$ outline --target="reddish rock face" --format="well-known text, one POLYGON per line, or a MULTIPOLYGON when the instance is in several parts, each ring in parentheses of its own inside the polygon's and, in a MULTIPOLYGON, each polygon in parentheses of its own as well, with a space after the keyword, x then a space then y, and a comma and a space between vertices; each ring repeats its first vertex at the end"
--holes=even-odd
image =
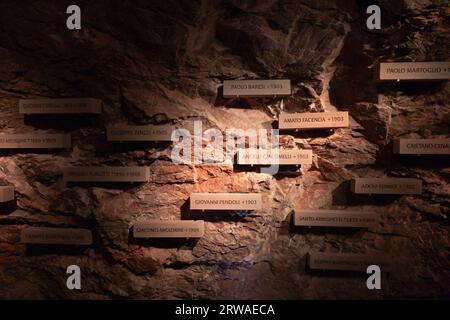
POLYGON ((450 137, 450 82, 375 83, 372 72, 380 61, 449 61, 448 5, 441 1, 379 1, 383 11, 383 30, 367 31, 365 10, 360 1, 180 1, 170 0, 133 3, 122 1, 78 1, 83 13, 82 30, 74 32, 66 30, 64 5, 34 1, 18 7, 17 1, 2 0, 0 27, 0 133, 23 133, 31 131, 72 134, 72 148, 41 152, 7 151, 0 153, 0 184, 15 186, 15 202, 0 207, 0 299, 93 299, 128 298, 280 299, 321 298, 374 299, 361 277, 319 276, 306 269, 306 254, 312 250, 347 253, 383 253, 393 258, 394 265, 385 287, 375 298, 448 298, 450 294, 450 243, 449 239, 450 197, 450 170, 448 158, 393 157, 391 139, 400 138, 450 137), (279 112, 349 111, 350 128, 301 132, 283 132, 280 142, 283 147, 313 149, 313 165, 283 168, 274 176, 261 173, 258 167, 244 167, 231 164, 174 164, 171 160, 172 143, 107 143, 104 127, 115 123, 146 124, 170 124, 192 130, 194 120, 202 121, 203 130, 277 128, 279 112), (305 208, 366 210, 381 213, 381 222, 372 230, 297 230, 291 226, 292 211, 305 208), (25 117, 18 112, 18 99, 38 97, 94 97, 104 101, 103 114, 91 117, 25 117), (149 183, 135 184, 115 184, 65 185, 61 179, 64 166, 100 166, 149 166, 149 183), (133 239, 132 223, 149 219, 205 219, 205 235, 200 239, 158 241, 133 239), (189 212, 189 195, 195 192, 261 192, 264 209, 252 212, 189 212), (350 195, 348 181, 355 177, 377 177, 385 175, 423 179, 423 195, 373 198, 350 195), (93 231, 94 245, 84 248, 26 246, 20 243, 20 231, 28 226, 87 228, 93 231), (292 95, 284 98, 223 99, 221 89, 222 79, 275 78, 292 80, 292 95), (83 291, 69 291, 64 285, 68 265, 77 263, 83 271, 83 291))

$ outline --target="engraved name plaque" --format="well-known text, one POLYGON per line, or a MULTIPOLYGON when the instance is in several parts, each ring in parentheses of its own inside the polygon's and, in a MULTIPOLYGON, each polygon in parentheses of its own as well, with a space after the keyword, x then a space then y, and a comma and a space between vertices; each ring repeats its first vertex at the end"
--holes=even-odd
POLYGON ((47 134, 31 133, 29 134, 0 134, 0 149, 34 149, 69 148, 71 145, 71 138, 69 134, 47 134))
POLYGON ((289 79, 284 79, 280 80, 225 80, 223 83, 223 97, 234 97, 238 96, 245 97, 255 97, 278 96, 287 96, 291 94, 291 84, 289 79))
POLYGON ((358 178, 352 180, 351 185, 351 192, 359 194, 421 194, 422 190, 422 181, 418 179, 406 178, 358 178))
POLYGON ((190 209, 193 210, 260 210, 262 207, 262 201, 261 194, 255 193, 195 193, 190 195, 190 209))
POLYGON ((73 245, 88 245, 92 244, 92 234, 90 230, 84 229, 56 228, 38 227, 29 227, 21 231, 21 242, 28 244, 50 244, 73 245))
POLYGON ((328 129, 345 127, 349 127, 349 119, 348 112, 319 112, 315 113, 281 113, 279 116, 279 129, 301 129, 305 130, 318 129, 328 129))
POLYGON ((288 149, 279 149, 277 156, 271 149, 265 150, 261 154, 259 149, 242 149, 238 151, 238 164, 243 165, 270 165, 278 163, 280 165, 291 165, 312 164, 312 150, 288 149))
POLYGON ((156 220, 151 221, 141 222, 135 223, 133 227, 133 236, 136 238, 201 238, 204 233, 204 221, 182 220, 176 220, 174 221, 170 220, 166 221, 156 220))
POLYGON ((149 179, 149 171, 148 167, 68 167, 63 170, 64 182, 147 182, 149 179))
POLYGON ((450 155, 450 139, 395 139, 394 142, 394 153, 399 154, 407 154, 440 155, 450 155))
POLYGON ((296 226, 341 227, 370 228, 376 226, 379 220, 379 214, 372 212, 366 212, 342 210, 324 210, 302 209, 300 211, 296 211, 294 217, 294 225, 296 226))
POLYGON ((0 186, 0 202, 6 202, 13 201, 14 199, 14 191, 15 191, 13 186, 0 186))
POLYGON ((395 62, 391 63, 380 63, 380 80, 433 80, 450 79, 450 62, 395 62))
POLYGON ((146 126, 112 126, 107 128, 107 140, 110 141, 171 141, 171 137, 172 133, 176 128, 174 126, 166 125, 148 125, 146 126))
POLYGON ((345 254, 323 253, 316 252, 312 253, 309 253, 308 260, 310 269, 328 270, 356 271, 360 271, 365 272, 368 266, 373 265, 378 265, 383 270, 387 270, 389 266, 386 259, 384 257, 376 255, 350 254, 345 254))
POLYGON ((102 111, 102 104, 101 100, 90 98, 65 98, 61 99, 23 99, 19 101, 19 112, 22 114, 100 114, 102 111))

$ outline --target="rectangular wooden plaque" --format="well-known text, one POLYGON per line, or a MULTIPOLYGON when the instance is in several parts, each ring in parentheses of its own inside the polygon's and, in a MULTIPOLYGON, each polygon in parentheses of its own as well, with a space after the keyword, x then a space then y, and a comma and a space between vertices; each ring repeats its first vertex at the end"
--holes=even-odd
POLYGON ((223 97, 234 97, 238 96, 245 97, 255 97, 278 96, 287 96, 291 94, 291 84, 289 79, 285 79, 279 80, 270 79, 268 80, 225 80, 223 83, 223 97))
POLYGON ((15 191, 14 186, 0 186, 0 202, 6 202, 13 201, 15 196, 14 193, 15 191))
POLYGON ((0 149, 38 149, 45 148, 43 149, 58 148, 71 148, 71 136, 68 134, 48 134, 30 133, 28 134, 0 134, 0 149))
POLYGON ((149 179, 149 167, 67 167, 63 171, 64 182, 147 182, 149 179))
POLYGON ((450 139, 395 139, 394 142, 394 153, 399 154, 423 154, 446 155, 450 155, 450 139))
POLYGON ((190 197, 190 209, 193 210, 260 210, 262 207, 262 201, 261 194, 257 193, 193 193, 190 197))
POLYGON ((61 99, 23 99, 19 101, 19 112, 22 114, 100 114, 102 111, 102 101, 94 98, 63 98, 61 99))
POLYGON ((422 194, 422 181, 418 179, 406 178, 357 178, 352 180, 351 185, 351 192, 359 194, 422 194))
POLYGON ((166 221, 158 220, 151 221, 143 222, 138 222, 134 224, 133 229, 133 236, 136 238, 201 238, 204 233, 204 221, 200 220, 199 221, 189 220, 170 220, 166 221))
POLYGON ((144 126, 113 126, 107 128, 107 140, 110 141, 171 141, 172 132, 176 129, 175 126, 165 125, 148 125, 144 126))
POLYGON ((377 265, 383 270, 389 269, 388 260, 382 256, 376 255, 352 254, 347 254, 323 253, 315 252, 309 254, 308 260, 310 269, 329 270, 356 271, 366 272, 368 266, 373 265, 377 265))
POLYGON ((324 210, 306 209, 302 209, 295 212, 294 219, 294 226, 304 226, 337 227, 346 227, 369 228, 376 226, 379 220, 379 214, 372 212, 367 212, 343 210, 324 210))
POLYGON ((306 130, 315 129, 328 129, 345 127, 349 127, 349 117, 348 112, 319 112, 315 113, 281 113, 279 116, 279 129, 302 129, 306 130))
POLYGON ((90 230, 84 229, 56 228, 38 227, 31 227, 21 230, 21 242, 29 244, 50 244, 73 245, 88 245, 92 244, 92 234, 90 230))
POLYGON ((279 165, 291 165, 312 164, 312 150, 286 149, 278 148, 278 158, 271 149, 264 150, 264 151, 261 155, 258 149, 242 149, 238 151, 238 164, 243 165, 267 165, 276 164, 277 161, 279 165))
POLYGON ((431 80, 450 79, 450 62, 394 62, 390 63, 380 63, 380 80, 431 80))

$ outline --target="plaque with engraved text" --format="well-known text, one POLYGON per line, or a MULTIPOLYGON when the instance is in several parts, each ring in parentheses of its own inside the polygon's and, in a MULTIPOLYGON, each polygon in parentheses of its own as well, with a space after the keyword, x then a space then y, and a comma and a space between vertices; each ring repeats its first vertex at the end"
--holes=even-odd
POLYGON ((349 119, 348 112, 319 112, 315 113, 281 113, 279 116, 279 129, 299 129, 303 130, 322 129, 329 129, 345 127, 349 127, 349 119))
POLYGON ((64 182, 147 182, 149 179, 149 167, 112 167, 106 166, 104 167, 70 167, 63 169, 64 182))
POLYGON ((294 217, 294 225, 297 226, 330 227, 345 227, 366 228, 370 228, 376 226, 379 220, 379 214, 374 212, 353 211, 345 210, 327 210, 305 209, 296 210, 294 217))
POLYGON ((21 242, 28 244, 50 244, 73 245, 88 245, 92 244, 92 234, 90 230, 84 229, 60 228, 36 227, 29 227, 21 230, 21 242))
POLYGON ((171 141, 172 132, 176 129, 175 126, 167 125, 148 125, 144 126, 112 126, 107 128, 107 140, 110 141, 171 141))
POLYGON ((291 84, 289 79, 276 80, 274 79, 267 80, 225 80, 223 83, 223 97, 235 97, 239 96, 244 97, 255 97, 278 96, 287 96, 291 94, 291 84))
POLYGON ((102 104, 101 100, 90 98, 60 98, 56 99, 23 99, 19 101, 19 112, 22 114, 100 114, 102 111, 102 104))
POLYGON ((422 181, 418 179, 406 178, 357 178, 352 180, 351 185, 351 192, 359 194, 422 194, 422 181))
POLYGON ((450 155, 450 139, 395 139, 394 142, 394 153, 399 154, 406 154, 429 155, 450 155))
POLYGON ((435 80, 450 79, 450 62, 392 62, 390 63, 380 63, 379 74, 380 80, 435 80))
POLYGON ((308 254, 308 263, 310 269, 327 270, 356 271, 366 272, 368 266, 373 265, 378 265, 381 269, 385 271, 389 269, 388 259, 380 255, 351 254, 329 253, 314 252, 308 254))
POLYGON ((193 210, 260 210, 262 207, 262 201, 261 194, 257 193, 193 193, 190 197, 190 209, 193 210))
POLYGON ((204 233, 204 221, 199 220, 193 221, 195 220, 149 220, 151 221, 137 222, 133 225, 133 236, 136 238, 201 238, 204 233))
POLYGON ((68 134, 51 134, 31 133, 26 134, 0 134, 0 149, 47 149, 70 148, 71 146, 71 136, 68 134))
POLYGON ((243 165, 270 165, 274 164, 285 165, 291 165, 312 164, 312 150, 288 149, 284 149, 278 148, 278 155, 274 153, 272 149, 266 149, 262 150, 258 149, 242 149, 238 151, 238 164, 243 165))

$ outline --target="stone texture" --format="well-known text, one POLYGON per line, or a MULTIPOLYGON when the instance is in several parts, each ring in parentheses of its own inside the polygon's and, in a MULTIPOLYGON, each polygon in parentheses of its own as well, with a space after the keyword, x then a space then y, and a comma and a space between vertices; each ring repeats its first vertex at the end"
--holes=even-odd
POLYGON ((35 153, 2 151, 0 155, 0 183, 16 186, 16 202, 0 211, 0 298, 7 299, 203 299, 319 299, 450 298, 450 243, 449 239, 450 173, 448 158, 392 157, 392 138, 448 137, 450 125, 450 83, 375 83, 373 71, 379 61, 450 60, 448 6, 444 1, 378 1, 382 7, 383 30, 369 32, 365 27, 365 8, 360 1, 205 1, 77 1, 82 8, 83 30, 72 32, 65 28, 67 2, 27 2, 19 7, 15 1, 5 0, 0 3, 2 14, 0 40, 0 129, 4 133, 36 131, 72 133, 73 149, 35 153), (282 170, 276 177, 260 173, 259 169, 226 164, 175 165, 170 159, 170 144, 118 144, 105 142, 105 126, 112 123, 151 124, 169 123, 192 130, 194 120, 202 121, 203 129, 272 128, 280 111, 291 112, 350 111, 351 127, 332 131, 286 132, 282 139, 283 146, 313 149, 315 156, 312 166, 282 170), (383 281, 383 290, 375 292, 366 289, 364 276, 333 273, 311 273, 306 267, 306 254, 312 250, 348 253, 383 253, 393 257, 394 269, 383 281), (294 230, 290 222, 293 211, 305 208, 342 208, 371 210, 381 213, 381 223, 372 230, 294 230), (98 117, 36 119, 18 114, 18 98, 92 96, 104 101, 104 113, 98 117), (66 186, 62 182, 62 167, 75 165, 145 165, 150 167, 150 180, 147 184, 66 186), (134 221, 161 219, 205 219, 205 236, 197 241, 135 241, 129 231, 134 221), (357 176, 415 177, 424 180, 424 194, 391 198, 357 198, 348 193, 348 180, 357 176), (93 229, 94 245, 87 248, 27 247, 19 242, 20 230, 28 226, 80 227, 93 229), (189 195, 194 192, 262 192, 263 210, 252 212, 193 213, 188 210, 189 195), (223 79, 268 78, 291 78, 293 95, 283 99, 223 99, 220 86, 223 79), (82 291, 66 290, 66 266, 77 263, 83 271, 82 291))

